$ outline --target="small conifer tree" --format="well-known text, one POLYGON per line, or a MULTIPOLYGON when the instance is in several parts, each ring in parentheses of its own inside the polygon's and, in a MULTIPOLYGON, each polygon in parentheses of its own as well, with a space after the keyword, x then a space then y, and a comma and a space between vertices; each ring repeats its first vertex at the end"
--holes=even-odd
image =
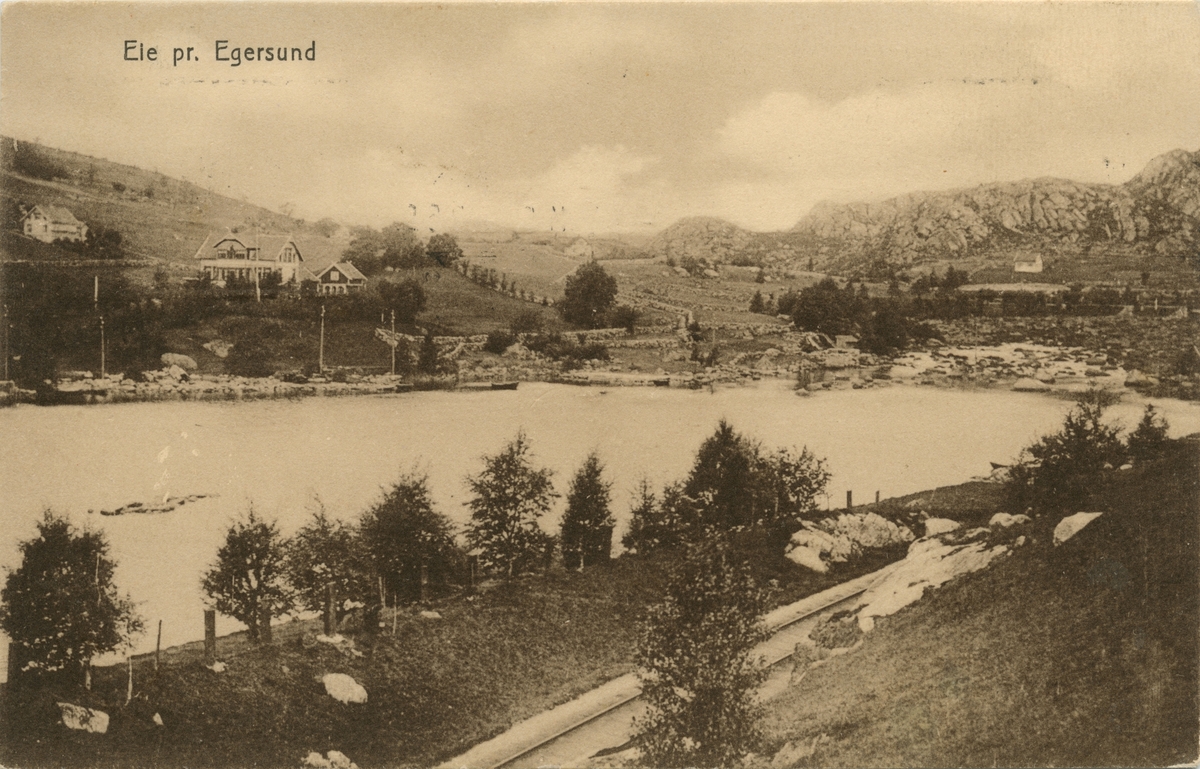
POLYGON ((587 458, 571 482, 567 498, 568 504, 562 526, 562 545, 564 564, 567 568, 580 568, 607 561, 610 554, 613 529, 615 522, 609 508, 611 484, 603 479, 603 466, 594 451, 587 458))

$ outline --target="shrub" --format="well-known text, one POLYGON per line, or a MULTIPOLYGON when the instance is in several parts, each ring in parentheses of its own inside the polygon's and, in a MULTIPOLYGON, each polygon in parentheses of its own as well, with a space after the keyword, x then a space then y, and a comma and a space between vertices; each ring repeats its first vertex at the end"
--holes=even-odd
POLYGON ((554 539, 540 528, 539 519, 549 510, 551 501, 556 495, 551 482, 552 470, 535 468, 529 458, 529 445, 524 433, 520 432, 515 439, 496 455, 484 457, 484 469, 477 475, 466 478, 473 497, 467 502, 473 514, 467 530, 468 543, 481 550, 481 561, 486 568, 511 577, 521 572, 545 566, 553 552, 554 539))
POLYGON ((760 661, 751 657, 753 647, 767 636, 758 618, 765 605, 765 595, 756 585, 746 564, 737 562, 726 545, 719 541, 704 542, 693 549, 671 574, 663 602, 651 608, 640 635, 635 656, 648 709, 647 715, 635 721, 635 743, 641 747, 644 764, 657 767, 712 767, 736 765, 746 753, 756 748, 761 736, 757 724, 760 707, 755 701, 755 691, 766 675, 760 661))
POLYGON ((628 334, 633 335, 636 330, 637 323, 640 317, 640 313, 632 306, 621 304, 613 308, 610 314, 609 323, 613 328, 624 328, 628 334))
POLYGON ((488 333, 483 349, 488 352, 495 354, 501 354, 517 341, 516 337, 513 333, 500 329, 496 329, 488 333))
POLYGON ((275 523, 266 521, 259 517, 252 507, 227 530, 225 542, 218 551, 216 560, 202 577, 203 590, 216 610, 245 624, 250 638, 256 642, 269 636, 271 618, 290 610, 293 604, 291 593, 285 580, 285 543, 275 523))
POLYGON ((617 282, 594 260, 581 266, 573 273, 566 278, 563 301, 559 305, 563 318, 568 322, 584 328, 595 328, 600 326, 617 295, 617 282))
POLYGON ((1060 431, 1044 437, 1024 450, 1012 468, 1004 491, 1011 510, 1031 508, 1036 512, 1071 512, 1083 509, 1101 498, 1105 470, 1121 463, 1125 450, 1118 436, 1119 428, 1102 423, 1106 396, 1097 393, 1086 395, 1069 412, 1060 431))
POLYGON ((513 319, 510 325, 510 329, 513 334, 526 334, 537 333, 541 331, 543 327, 543 319, 539 312, 531 310, 527 310, 522 312, 513 319))
POLYGON ((1144 461, 1155 458, 1160 455, 1168 441, 1168 430, 1169 426, 1166 420, 1158 414, 1152 404, 1147 404, 1142 418, 1134 432, 1127 437, 1127 448, 1130 456, 1139 461, 1144 461))
POLYGON ((94 656, 116 650, 142 630, 143 624, 128 596, 119 593, 113 580, 116 562, 109 557, 109 546, 103 532, 76 531, 67 520, 47 510, 37 527, 38 536, 21 544, 22 564, 8 574, 0 600, 0 625, 12 640, 9 653, 15 657, 19 669, 25 667, 46 671, 73 670, 86 675, 94 656))

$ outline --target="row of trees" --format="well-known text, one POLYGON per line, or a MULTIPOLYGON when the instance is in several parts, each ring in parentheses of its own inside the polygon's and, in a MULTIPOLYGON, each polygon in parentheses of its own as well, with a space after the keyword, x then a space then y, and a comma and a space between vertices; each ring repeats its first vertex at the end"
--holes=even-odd
POLYGON ((447 233, 433 234, 425 244, 418 238, 415 229, 402 223, 393 223, 379 230, 364 226, 353 227, 351 242, 342 254, 342 258, 353 263, 367 277, 378 274, 386 268, 399 269, 417 269, 436 266, 449 267, 462 257, 463 253, 454 236, 447 233))
MULTIPOLYGON (((231 526, 214 562, 203 578, 203 588, 217 610, 246 624, 251 638, 258 638, 264 622, 298 607, 315 611, 322 607, 331 584, 340 600, 365 605, 365 628, 372 629, 382 604, 418 601, 426 584, 438 591, 463 578, 470 556, 456 543, 453 524, 435 509, 425 475, 409 472, 353 524, 330 518, 322 508, 291 539, 282 536, 275 523, 262 519, 252 508, 231 526)), ((540 522, 556 497, 550 469, 534 466, 527 437, 522 433, 496 455, 485 457, 482 471, 466 480, 472 496, 468 502, 472 515, 464 535, 483 572, 506 578, 546 568, 560 544, 565 566, 579 569, 608 560, 614 522, 609 508, 611 484, 604 479, 604 466, 596 454, 590 454, 570 483, 560 537, 545 532, 540 522)))

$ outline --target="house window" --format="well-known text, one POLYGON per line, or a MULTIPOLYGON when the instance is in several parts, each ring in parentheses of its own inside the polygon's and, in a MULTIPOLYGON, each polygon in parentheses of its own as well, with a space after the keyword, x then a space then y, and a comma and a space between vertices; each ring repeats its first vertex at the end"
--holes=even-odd
POLYGON ((332 282, 337 282, 339 279, 339 273, 335 270, 331 270, 329 277, 332 282))

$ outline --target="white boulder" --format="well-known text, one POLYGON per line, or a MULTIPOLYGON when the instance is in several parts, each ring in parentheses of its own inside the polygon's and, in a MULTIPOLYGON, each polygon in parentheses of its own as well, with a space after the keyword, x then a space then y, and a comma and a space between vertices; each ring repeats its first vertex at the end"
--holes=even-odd
POLYGON ((325 675, 322 679, 327 694, 336 700, 345 704, 353 703, 358 704, 366 703, 368 698, 367 691, 349 675, 337 673, 325 675))
POLYGON ((442 615, 438 612, 434 611, 424 610, 419 613, 420 618, 434 620, 442 619, 442 615))
POLYGON ((61 712, 62 723, 69 729, 101 734, 106 733, 109 725, 109 716, 104 712, 64 702, 57 702, 61 712))
POLYGON ((1003 528, 1009 528, 1015 525, 1021 525, 1031 521, 1030 517, 1022 514, 1014 515, 1001 512, 994 515, 989 522, 989 527, 994 528, 998 527, 1003 528))
POLYGON ((1049 385, 1042 381, 1031 377, 1024 377, 1019 379, 1013 384, 1011 389, 1018 392, 1043 392, 1051 389, 1049 385))
POLYGON ((303 767, 314 769, 332 769, 332 763, 318 752, 312 751, 307 755, 302 763, 303 767))
POLYGON ((198 368, 195 360, 189 356, 176 353, 165 353, 160 356, 160 361, 167 367, 177 366, 187 371, 194 371, 198 368))
POLYGON ((926 537, 933 536, 950 532, 959 529, 961 524, 953 520, 941 518, 929 518, 924 521, 926 537))
POLYGON ((828 566, 821 558, 819 552, 807 546, 798 546, 793 548, 787 553, 786 557, 796 564, 820 573, 824 573, 828 571, 828 566))
POLYGON ((1074 536, 1081 530, 1103 514, 1099 512, 1090 513, 1080 512, 1062 519, 1055 528, 1053 535, 1054 546, 1060 545, 1074 536))
POLYGON ((357 766, 345 754, 335 750, 330 750, 327 754, 327 758, 330 764, 333 769, 357 769, 357 766))

